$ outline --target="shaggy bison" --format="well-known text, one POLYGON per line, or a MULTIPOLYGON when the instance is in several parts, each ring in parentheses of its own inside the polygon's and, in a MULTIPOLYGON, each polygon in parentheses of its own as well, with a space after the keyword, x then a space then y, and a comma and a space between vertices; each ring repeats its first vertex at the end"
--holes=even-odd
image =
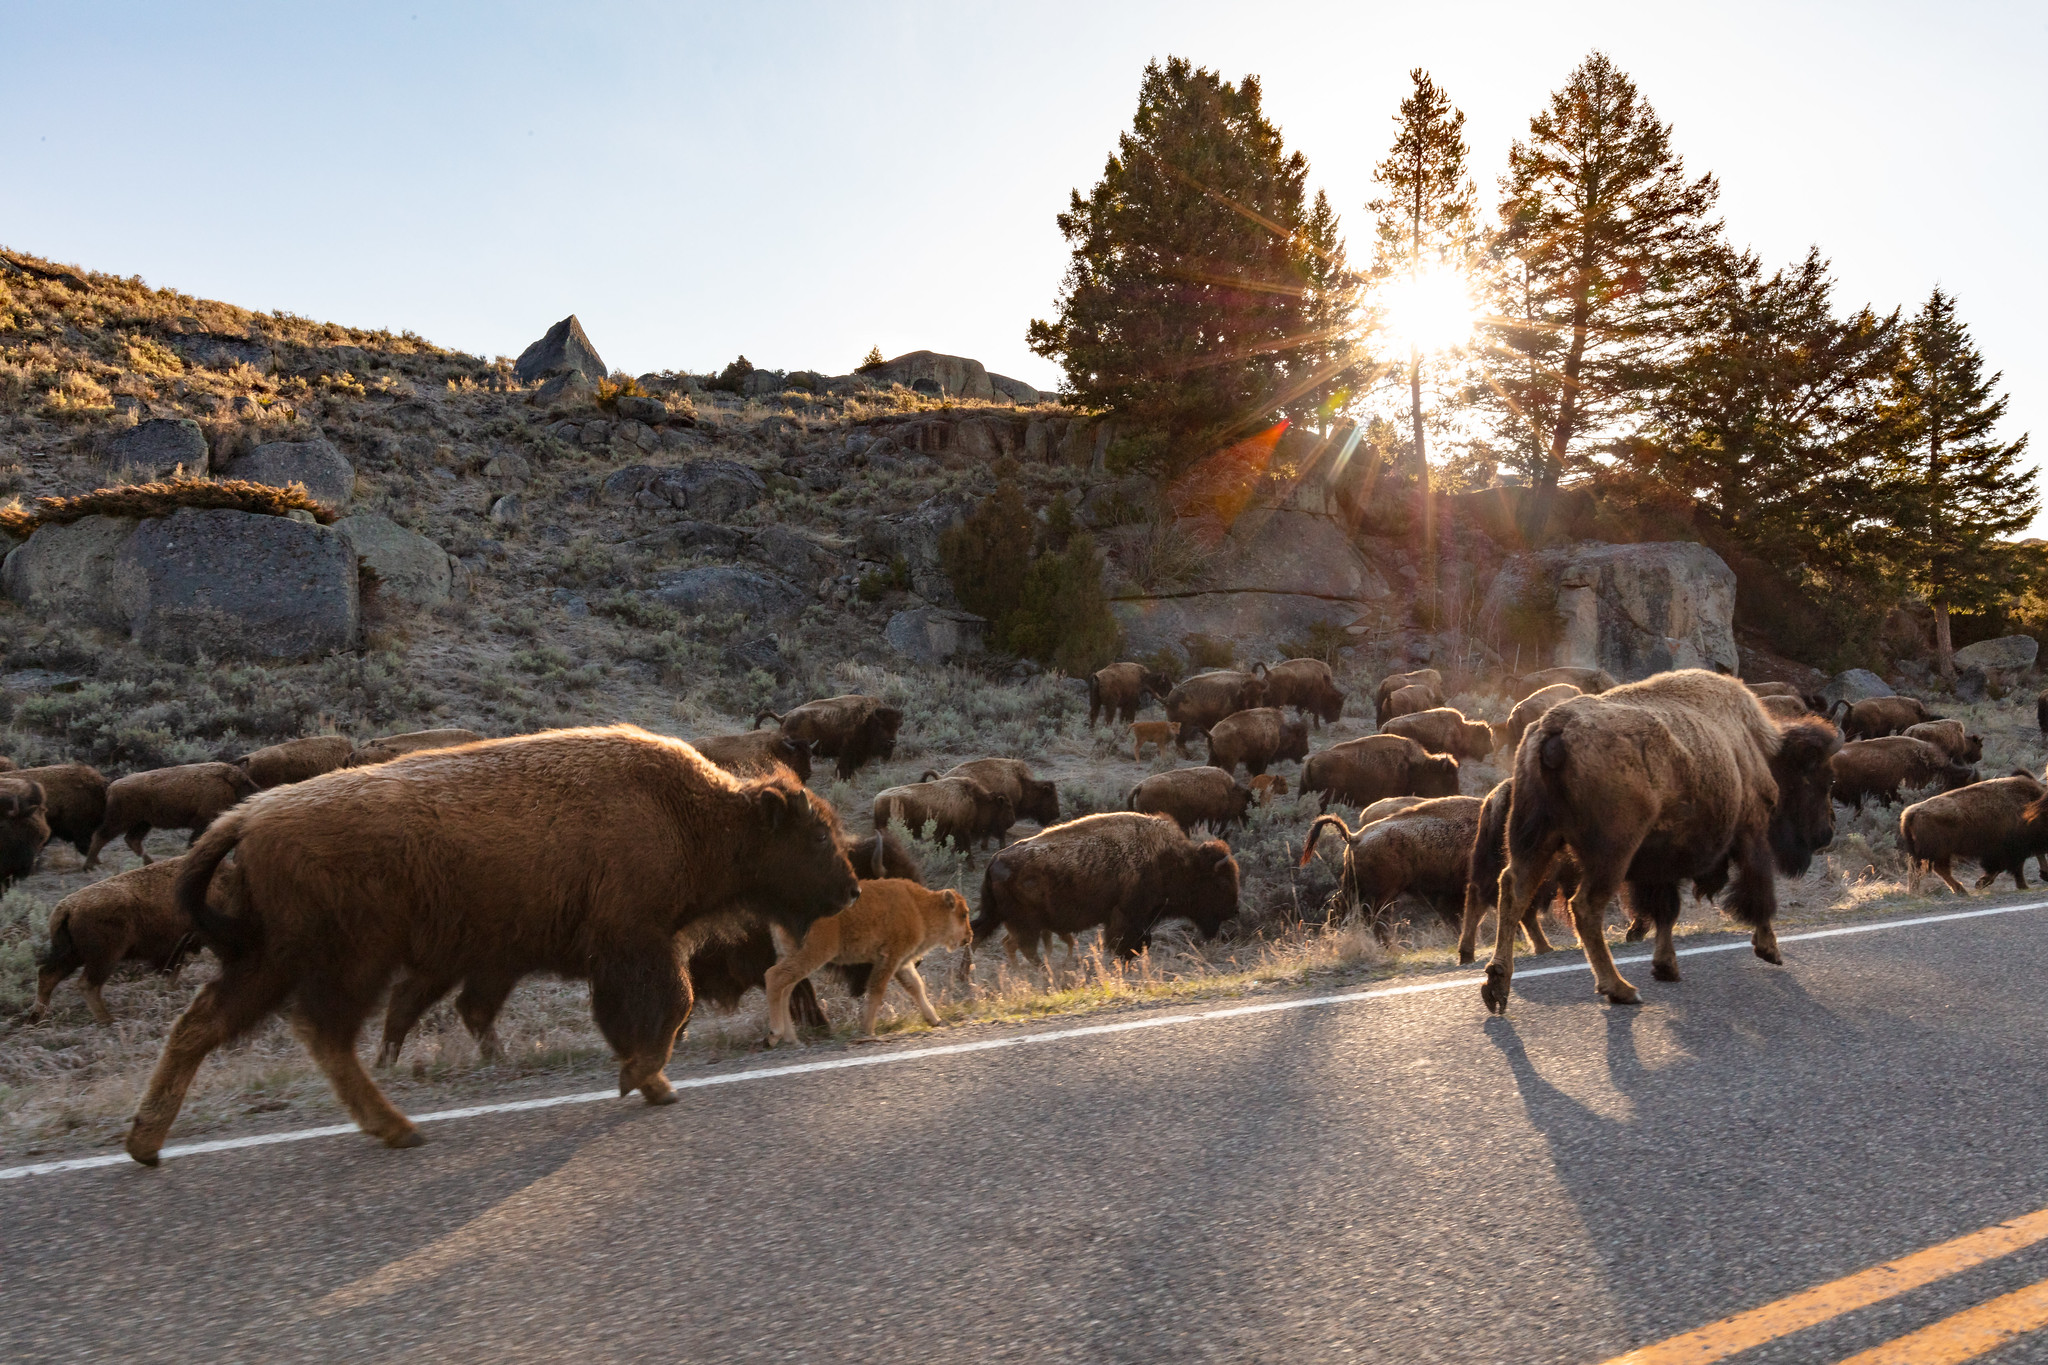
POLYGON ((1951 872, 1954 858, 1977 862, 1982 870, 1975 889, 1985 890, 2002 874, 2010 872, 2020 890, 2028 887, 2023 868, 2028 857, 2048 852, 2048 809, 2041 804, 2048 789, 2029 774, 2018 773, 1939 794, 1907 807, 1901 814, 1899 844, 1909 860, 1908 890, 1917 895, 1930 868, 1955 894, 1966 894, 1951 872))
POLYGON ((343 736, 313 736, 283 742, 258 749, 233 761, 259 790, 303 781, 344 766, 355 751, 354 742, 343 736))
POLYGON ((1431 753, 1414 740, 1398 735, 1374 735, 1341 743, 1312 755, 1304 765, 1299 789, 1303 794, 1320 793, 1322 810, 1326 812, 1332 799, 1363 808, 1389 796, 1441 797, 1458 795, 1459 767, 1456 757, 1431 753))
POLYGON ((455 747, 484 741, 486 737, 472 730, 456 727, 448 727, 376 737, 360 746, 349 757, 343 767, 363 767, 391 761, 407 754, 455 747))
POLYGON ((1199 824, 1218 831, 1230 823, 1243 823, 1252 798, 1252 789, 1237 782, 1232 774, 1214 766, 1179 769, 1147 777, 1131 790, 1127 803, 1130 810, 1144 814, 1169 816, 1184 832, 1199 824))
POLYGON ((1974 764, 1983 760, 1984 736, 1968 734, 1962 721, 1950 719, 1918 723, 1909 727, 1903 732, 1906 737, 1933 743, 1944 750, 1952 761, 1961 764, 1974 764))
POLYGON ((1444 707, 1445 699, 1438 688, 1421 684, 1412 684, 1390 694, 1382 704, 1379 724, 1384 725, 1389 721, 1404 716, 1444 707))
POLYGON ((52 835, 46 812, 46 794, 40 783, 13 776, 0 776, 0 890, 4 890, 12 881, 26 877, 32 873, 43 848, 52 835))
POLYGON ((1059 823, 1058 789, 1054 782, 1035 778, 1026 761, 1010 758, 990 757, 968 761, 935 776, 946 778, 962 777, 977 782, 990 791, 1008 797, 1017 818, 1032 820, 1043 827, 1059 823))
POLYGON ((779 768, 792 772, 800 782, 809 782, 812 771, 812 750, 809 740, 793 738, 779 730, 755 730, 743 734, 705 738, 691 741, 694 747, 709 760, 726 771, 740 777, 769 776, 779 768))
POLYGON ((1301 718, 1313 717, 1318 725, 1340 719, 1345 701, 1345 693, 1338 688, 1328 662, 1312 658, 1294 658, 1269 667, 1258 665, 1267 688, 1266 705, 1281 709, 1293 707, 1301 718))
POLYGON ((1009 798, 969 778, 951 777, 887 788, 875 797, 870 812, 875 831, 885 832, 893 821, 900 821, 910 835, 940 843, 950 840, 959 848, 978 847, 986 838, 1001 843, 1016 820, 1015 809, 1009 798))
POLYGON ((1089 728, 1093 729, 1100 715, 1127 723, 1134 721, 1148 694, 1164 703, 1174 688, 1173 680, 1164 673, 1134 662, 1122 662, 1109 665, 1091 675, 1089 682, 1089 728))
POLYGON ((814 920, 841 910, 859 893, 832 812, 787 775, 741 783, 682 743, 625 726, 545 733, 426 753, 265 793, 221 818, 198 840, 177 882, 177 902, 224 965, 173 1026, 126 1141, 131 1157, 152 1165, 204 1056, 290 1002, 296 1029, 359 1127, 395 1147, 418 1143, 417 1129, 378 1089, 355 1057, 355 1037, 393 975, 402 969, 440 984, 517 979, 539 971, 590 981, 593 1016, 620 1059, 619 1086, 662 1104, 676 1097, 662 1071, 692 998, 675 956, 675 936, 701 933, 723 915, 753 910, 800 936, 814 920), (241 880, 242 912, 218 913, 205 900, 216 871, 232 852, 241 880))
POLYGON ((901 710, 868 695, 852 694, 804 703, 782 716, 766 710, 755 716, 756 729, 764 719, 776 719, 783 734, 793 739, 808 740, 814 755, 836 759, 836 775, 847 781, 869 760, 891 758, 903 718, 901 710))
POLYGON ((68 842, 82 855, 86 854, 105 817, 109 783, 97 769, 85 764, 65 764, 15 770, 12 777, 33 782, 42 787, 44 794, 44 811, 53 838, 68 842))
POLYGON ((1495 748, 1495 735, 1492 727, 1482 721, 1470 721, 1456 708, 1438 707, 1390 718, 1381 728, 1381 733, 1404 736, 1414 740, 1431 752, 1447 754, 1460 758, 1486 758, 1495 748))
POLYGON ((913 1000, 927 1024, 936 1027, 941 1020, 929 1000, 915 964, 933 950, 966 948, 973 937, 967 900, 957 890, 929 890, 913 881, 883 880, 866 884, 859 901, 842 912, 815 921, 799 941, 785 931, 775 933, 784 956, 764 974, 769 1007, 768 1044, 799 1041, 789 1008, 792 989, 824 965, 867 968, 858 1041, 873 1041, 876 1020, 890 981, 895 981, 913 1000))
POLYGON ((258 790, 247 774, 231 763, 212 762, 177 766, 134 774, 116 780, 107 788, 105 814, 86 851, 86 867, 97 867, 99 854, 107 843, 119 838, 146 863, 152 861, 142 842, 151 829, 183 829, 194 842, 221 814, 258 790))
POLYGON ((1103 813, 1071 821, 1012 845, 993 856, 983 878, 980 907, 972 922, 974 943, 985 942, 999 928, 1008 928, 1011 942, 1037 962, 1047 934, 1058 933, 1069 938, 1090 928, 1104 926, 1104 942, 1118 957, 1131 957, 1148 945, 1155 927, 1169 918, 1187 918, 1209 939, 1236 913, 1240 882, 1238 865, 1221 839, 1194 843, 1168 817, 1131 813, 1103 813))
POLYGON ((1753 950, 1766 961, 1781 962, 1772 926, 1776 908, 1773 862, 1787 875, 1800 875, 1833 835, 1829 761, 1841 743, 1834 728, 1814 718, 1779 730, 1740 681, 1702 670, 1685 669, 1551 707, 1527 734, 1516 757, 1498 927, 1482 996, 1489 1010, 1505 1010, 1512 975, 1515 935, 1559 853, 1568 849, 1577 857, 1582 880, 1570 906, 1600 994, 1620 1004, 1640 998, 1615 967, 1601 928, 1606 907, 1626 882, 1635 913, 1657 927, 1652 974, 1661 981, 1679 980, 1673 933, 1684 880, 1713 895, 1734 880, 1727 913, 1753 927, 1753 950))
POLYGON ((1433 668, 1427 668, 1387 676, 1381 680, 1375 695, 1375 724, 1383 724, 1390 714, 1387 708, 1388 701, 1396 693, 1410 686, 1426 687, 1441 693, 1444 683, 1441 672, 1433 668))
MULTIPOLYGON (((82 993, 94 1020, 103 1025, 114 1022, 101 991, 115 966, 122 961, 144 961, 154 970, 173 975, 197 944, 193 922, 176 904, 175 886, 186 859, 181 855, 112 876, 75 891, 57 904, 48 921, 49 946, 39 961, 37 1000, 30 1018, 42 1019, 56 988, 73 973, 83 970, 82 993)), ((209 892, 210 903, 223 913, 233 913, 237 906, 235 871, 231 865, 217 876, 209 892)))
POLYGON ((1196 675, 1175 686, 1163 702, 1167 719, 1181 724, 1183 738, 1193 730, 1207 732, 1226 717, 1239 711, 1266 705, 1266 682, 1253 674, 1230 670, 1221 670, 1196 675))
POLYGON ((1290 720, 1276 707, 1260 707, 1234 713, 1217 723, 1208 735, 1209 765, 1233 774, 1240 764, 1252 775, 1260 775, 1274 762, 1305 760, 1309 751, 1308 722, 1301 718, 1290 720))
POLYGON ((1458 926, 1463 914, 1471 854, 1480 819, 1481 798, 1457 796, 1426 801, 1353 831, 1339 815, 1320 815, 1312 822, 1299 862, 1305 867, 1324 827, 1335 827, 1345 838, 1342 885, 1346 898, 1357 905, 1383 940, 1391 934, 1384 913, 1402 894, 1413 894, 1427 901, 1447 925, 1458 926))
POLYGON ((1901 733, 1913 725, 1942 719, 1929 711, 1917 697, 1889 696, 1854 702, 1842 699, 1827 713, 1832 720, 1837 709, 1841 712, 1840 724, 1844 737, 1849 741, 1883 737, 1901 733))
POLYGON ((1518 675, 1507 675, 1503 680, 1503 691, 1510 700, 1519 700, 1543 688, 1561 683, 1573 686, 1585 695, 1597 695, 1618 686, 1616 679, 1603 669, 1571 666, 1557 666, 1518 675))
POLYGON ((1901 735, 1848 742, 1831 759, 1833 801, 1860 812, 1866 799, 1874 799, 1887 810, 1900 799, 1901 788, 1921 789, 1939 783, 1946 792, 1976 781, 1976 770, 1955 762, 1941 745, 1901 735))
MULTIPOLYGON (((1501 874, 1508 865, 1507 832, 1513 788, 1511 779, 1498 784, 1483 801, 1470 854, 1466 894, 1457 952, 1460 965, 1468 965, 1475 960, 1477 933, 1485 913, 1498 909, 1501 874)), ((1533 953, 1553 951, 1541 921, 1560 893, 1569 898, 1578 885, 1577 863, 1571 852, 1560 852, 1544 885, 1538 888, 1520 921, 1533 953)))
POLYGON ((1517 701, 1497 736, 1500 746, 1512 752, 1518 747, 1524 734, 1550 707, 1584 694, 1571 683, 1556 683, 1536 690, 1517 701))

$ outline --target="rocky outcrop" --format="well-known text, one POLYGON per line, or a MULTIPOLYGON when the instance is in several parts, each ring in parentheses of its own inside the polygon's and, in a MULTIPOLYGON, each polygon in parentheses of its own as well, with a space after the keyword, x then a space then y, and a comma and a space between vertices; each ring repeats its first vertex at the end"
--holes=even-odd
POLYGON ((913 389, 920 389, 920 380, 934 395, 993 401, 996 392, 986 369, 978 360, 926 351, 908 353, 860 371, 863 376, 877 384, 899 383, 913 389))
POLYGON ((985 648, 988 622, 983 618, 963 612, 931 607, 918 607, 895 613, 885 627, 884 638, 893 649, 916 663, 935 665, 962 654, 979 653, 985 648))
POLYGON ((1481 608, 1481 631, 1500 640, 1533 634, 1554 641, 1547 664, 1603 668, 1626 682, 1672 669, 1703 668, 1735 673, 1740 663, 1732 626, 1737 581, 1733 572, 1711 549, 1685 541, 1616 545, 1589 542, 1563 548, 1511 556, 1498 572, 1481 608))
POLYGON ((1822 687, 1820 695, 1830 707, 1841 701, 1856 702, 1895 695, 1892 688, 1873 672, 1858 667, 1838 673, 1822 687))
POLYGON ((181 466, 188 475, 202 475, 208 471, 208 442, 198 423, 190 418, 159 418, 143 421, 110 437, 105 446, 105 464, 112 470, 131 470, 155 479, 167 477, 181 466))
POLYGON ((755 471, 730 460, 703 459, 672 467, 637 465, 618 470, 606 478, 600 489, 600 499, 607 504, 655 510, 689 511, 696 520, 726 520, 766 496, 766 483, 755 471))
POLYGON ((58 615, 89 624, 126 629, 127 617, 116 602, 113 583, 115 565, 122 549, 138 524, 133 520, 93 515, 68 524, 43 524, 0 565, 0 587, 8 597, 38 615, 58 615))
POLYGON ((434 606, 449 601, 454 581, 448 555, 432 541, 378 514, 360 514, 337 520, 332 529, 346 541, 363 565, 375 573, 380 598, 421 607, 434 606))
POLYGON ((352 464, 326 440, 294 442, 273 442, 260 445, 228 463, 220 472, 223 477, 279 487, 298 482, 318 502, 337 511, 345 510, 353 499, 356 472, 352 464))
POLYGON ((909 513, 876 519, 864 529, 859 547, 863 558, 886 565, 901 556, 908 568, 913 591, 928 602, 947 608, 959 606, 939 559, 939 540, 945 531, 963 520, 975 501, 963 494, 941 494, 925 501, 909 513))
POLYGON ((1020 405, 1034 405, 1041 401, 1041 392, 1029 384, 999 374, 991 373, 987 377, 998 401, 1005 399, 1020 405))
POLYGON ((662 573, 650 595, 685 614, 717 616, 743 615, 751 621, 788 618, 797 614, 806 603, 806 594, 779 577, 735 566, 713 566, 662 573))
POLYGON ((1994 679, 2019 673, 2034 666, 2038 655, 2039 643, 2030 636, 2014 635, 1979 642, 1954 651, 1954 664, 1959 669, 1977 669, 1994 679))
POLYGON ((358 565, 351 544, 332 529, 285 518, 232 511, 187 509, 140 523, 121 548, 112 573, 113 590, 133 639, 152 651, 180 657, 300 659, 355 647, 359 625, 358 565))
POLYGON ((515 377, 522 383, 531 383, 545 376, 562 371, 575 371, 592 384, 607 377, 609 372, 574 314, 552 326, 545 335, 522 352, 514 366, 515 377))

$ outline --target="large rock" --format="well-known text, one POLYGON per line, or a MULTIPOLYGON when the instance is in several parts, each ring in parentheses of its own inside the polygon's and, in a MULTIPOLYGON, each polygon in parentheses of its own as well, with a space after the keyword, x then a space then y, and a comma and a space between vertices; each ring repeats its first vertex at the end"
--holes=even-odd
POLYGON ((780 525, 763 528, 752 540, 752 553, 791 580, 801 583, 814 583, 839 567, 840 557, 830 549, 809 536, 780 525))
POLYGON ((524 350, 514 365, 515 376, 522 383, 529 383, 557 371, 574 370, 592 384, 607 377, 609 372, 574 314, 552 326, 544 336, 524 350))
POLYGON ((806 595, 789 582, 775 576, 735 566, 712 566, 667 572, 659 575, 651 595, 665 604, 691 615, 727 616, 739 614, 753 621, 790 618, 798 613, 806 603, 806 595))
POLYGON ((864 376, 879 384, 899 383, 914 389, 919 389, 919 381, 925 381, 929 392, 939 395, 993 401, 995 391, 985 367, 978 360, 941 354, 926 350, 908 353, 861 371, 864 376))
POLYGON ((913 661, 934 666, 960 654, 982 652, 985 646, 988 621, 968 613, 940 608, 920 607, 894 613, 884 629, 884 638, 891 647, 913 661))
POLYGON ((133 469, 155 479, 167 477, 181 465, 187 475, 200 476, 208 472, 208 446, 204 433, 196 421, 188 418, 160 418, 143 421, 111 437, 105 446, 105 461, 110 469, 133 469))
POLYGON ((333 445, 324 440, 296 442, 272 442, 257 446, 246 454, 229 462, 220 472, 221 476, 280 488, 296 482, 303 485, 310 496, 335 511, 345 510, 352 501, 356 474, 354 467, 333 445))
POLYGON ((1182 596, 1113 598, 1111 608, 1125 634, 1126 653, 1133 656, 1184 646, 1191 635, 1232 642, 1240 659, 1250 660, 1270 656, 1291 645, 1306 642, 1311 626, 1342 628, 1360 615, 1360 604, 1308 596, 1251 592, 1192 592, 1182 596))
POLYGON ((186 508, 139 524, 122 548, 114 568, 113 587, 133 639, 152 651, 182 657, 300 659, 355 647, 359 636, 358 560, 350 542, 330 528, 285 518, 227 510, 186 508))
POLYGON ((336 521, 332 529, 346 540, 361 562, 375 573, 381 598, 417 606, 434 606, 449 601, 454 581, 447 553, 433 541, 407 529, 380 514, 359 514, 336 521))
MULTIPOLYGON (((1547 664, 1602 668, 1626 681, 1677 668, 1707 668, 1734 674, 1740 666, 1732 625, 1737 581, 1733 572, 1711 549, 1685 541, 1621 545, 1592 543, 1512 556, 1503 564, 1481 607, 1481 626, 1486 635, 1505 637, 1545 616, 1556 642, 1547 664)), ((1523 669, 1541 666, 1524 656, 1523 669)))
POLYGON ((863 528, 860 553, 867 559, 887 564, 902 556, 908 567, 914 592, 927 601, 947 608, 959 606, 939 559, 939 539, 946 530, 964 520, 974 502, 964 494, 941 494, 925 501, 907 514, 876 519, 863 528))
POLYGON ((9 598, 39 615, 56 615, 91 624, 126 629, 128 617, 116 600, 113 577, 117 558, 138 524, 131 519, 91 516, 66 524, 40 525, 26 542, 11 552, 0 567, 0 586, 9 598))
POLYGON ((1873 672, 1858 667, 1837 674, 1824 685, 1820 694, 1831 709, 1839 701, 1855 702, 1895 695, 1892 688, 1873 672))
POLYGON ((2039 644, 2034 638, 2022 634, 1978 642, 1955 651, 1954 662, 1958 669, 1979 669, 1989 677, 2013 674, 2032 667, 2037 659, 2039 644))
POLYGON ((605 478, 599 498, 609 505, 633 506, 654 510, 688 510, 697 520, 724 520, 752 505, 766 495, 766 484, 758 473, 736 462, 718 459, 702 459, 671 467, 636 465, 622 469, 605 478))
POLYGON ((1032 405, 1041 401, 1041 392, 1029 384, 999 374, 991 373, 987 376, 997 398, 1005 398, 1019 405, 1032 405))

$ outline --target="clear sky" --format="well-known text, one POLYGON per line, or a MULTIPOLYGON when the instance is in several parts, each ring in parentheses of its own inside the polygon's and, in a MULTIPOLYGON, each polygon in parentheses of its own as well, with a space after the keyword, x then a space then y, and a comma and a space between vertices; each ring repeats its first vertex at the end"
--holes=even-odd
POLYGON ((2048 458, 2048 294, 2042 250, 2048 194, 2048 6, 2034 4, 1250 4, 1160 3, 644 5, 58 4, 0 0, 8 135, 0 141, 0 244, 252 307, 419 334, 477 354, 514 354, 572 310, 615 369, 716 368, 742 351, 759 366, 848 371, 873 343, 890 355, 920 347, 975 356, 995 370, 1050 387, 1057 371, 1024 347, 1027 320, 1049 310, 1066 258, 1052 216, 1094 178, 1132 112, 1143 63, 1170 54, 1263 80, 1268 112, 1345 215, 1355 259, 1367 254, 1363 204, 1411 66, 1426 66, 1466 112, 1476 178, 1489 199, 1509 142, 1590 47, 1606 49, 1670 123, 1690 169, 1718 173, 1731 238, 1783 263, 1817 242, 1835 263, 1842 304, 1915 305, 1942 283, 2013 395, 2012 431, 2035 430, 2048 458))

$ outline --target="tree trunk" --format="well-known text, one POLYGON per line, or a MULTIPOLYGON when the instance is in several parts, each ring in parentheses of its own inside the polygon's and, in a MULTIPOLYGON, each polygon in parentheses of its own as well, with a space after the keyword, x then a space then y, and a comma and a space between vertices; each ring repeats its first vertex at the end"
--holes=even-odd
POLYGON ((1942 677, 1952 682, 1956 677, 1950 619, 1950 609, 1946 600, 1937 598, 1933 604, 1935 627, 1935 643, 1938 667, 1942 677))
POLYGON ((1562 369, 1556 422, 1552 435, 1551 447, 1525 510, 1523 536, 1529 548, 1535 548, 1547 532, 1553 503, 1575 425, 1578 390, 1577 377, 1582 367, 1588 332, 1588 303, 1583 291, 1574 308, 1572 341, 1562 369))

